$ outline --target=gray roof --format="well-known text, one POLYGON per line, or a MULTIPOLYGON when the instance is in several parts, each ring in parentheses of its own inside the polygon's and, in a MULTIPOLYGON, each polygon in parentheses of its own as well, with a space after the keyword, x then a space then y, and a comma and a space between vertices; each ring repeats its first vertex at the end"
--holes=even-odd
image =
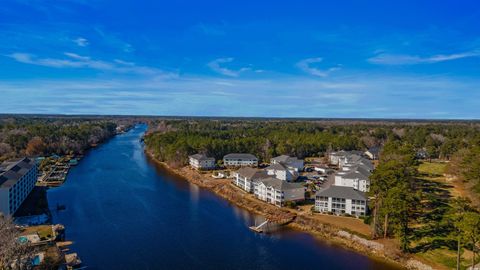
POLYGON ((236 172, 242 177, 244 177, 250 180, 256 180, 268 177, 267 173, 263 170, 261 170, 249 167, 243 167, 236 172))
POLYGON ((364 152, 356 150, 347 151, 343 150, 339 150, 341 151, 332 152, 328 155, 335 156, 349 156, 356 155, 361 156, 365 153, 364 152))
POLYGON ((31 159, 25 157, 20 159, 6 162, 3 162, 0 166, 0 188, 7 188, 12 186, 16 184, 20 178, 28 172, 32 167, 36 166, 35 160, 31 159))
POLYGON ((224 156, 224 159, 243 159, 247 160, 258 159, 254 155, 246 153, 232 153, 224 156))
POLYGON ((207 157, 206 155, 202 154, 193 154, 195 155, 191 155, 188 157, 193 158, 200 161, 201 160, 216 160, 212 157, 207 157))
POLYGON ((276 178, 270 177, 269 178, 261 179, 260 182, 264 184, 266 186, 270 186, 277 190, 281 190, 281 191, 294 189, 303 188, 303 185, 299 183, 293 183, 281 180, 276 178))
POLYGON ((378 155, 380 153, 381 147, 379 146, 374 146, 370 148, 367 151, 371 153, 371 154, 378 155))
POLYGON ((353 172, 348 172, 348 173, 342 176, 342 178, 351 179, 363 179, 367 180, 368 178, 368 176, 364 175, 364 174, 357 171, 351 171, 353 172))
POLYGON ((331 197, 348 199, 361 200, 366 200, 366 196, 363 192, 353 189, 355 188, 343 186, 337 186, 333 185, 325 189, 321 190, 316 193, 316 196, 331 197))
POLYGON ((285 166, 281 163, 277 163, 273 164, 267 167, 266 170, 281 170, 285 171, 288 170, 286 166, 285 166))
POLYGON ((293 157, 286 155, 282 155, 278 156, 271 159, 277 162, 284 163, 291 163, 297 161, 298 159, 297 157, 293 157))

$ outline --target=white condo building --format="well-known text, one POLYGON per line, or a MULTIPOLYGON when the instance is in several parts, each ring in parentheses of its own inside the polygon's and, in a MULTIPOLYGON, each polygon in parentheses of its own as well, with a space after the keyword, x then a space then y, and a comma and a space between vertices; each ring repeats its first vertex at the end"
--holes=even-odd
POLYGON ((291 157, 287 155, 283 155, 272 158, 269 162, 273 165, 277 164, 281 164, 287 167, 288 168, 292 168, 296 170, 298 172, 303 171, 304 167, 304 160, 300 159, 296 157, 291 157))
POLYGON ((355 216, 365 216, 367 209, 367 199, 366 194, 362 192, 355 189, 351 187, 341 186, 335 186, 333 185, 329 187, 316 193, 315 204, 315 210, 318 212, 329 212, 337 215, 348 214, 355 216))
POLYGON ((189 156, 189 165, 196 169, 205 169, 203 170, 211 169, 215 168, 215 158, 209 157, 203 154, 195 154, 189 156))
POLYGON ((37 165, 34 159, 23 158, 15 161, 4 162, 0 166, 0 213, 6 216, 10 216, 14 214, 33 189, 37 180, 37 165))
POLYGON ((232 153, 224 156, 223 160, 224 166, 231 167, 241 167, 245 166, 256 167, 258 166, 258 158, 251 154, 243 153, 232 153))
POLYGON ((285 166, 283 163, 277 163, 272 165, 271 165, 264 170, 266 170, 268 175, 284 181, 288 181, 288 182, 296 180, 298 178, 299 174, 296 168, 290 167, 285 166))
POLYGON ((234 173, 234 177, 233 184, 234 184, 239 187, 246 191, 246 192, 253 193, 254 189, 254 183, 261 180, 262 179, 268 178, 266 171, 253 168, 249 167, 243 167, 238 170, 238 171, 234 173))
POLYGON ((283 180, 278 179, 274 178, 269 178, 258 181, 254 186, 254 191, 255 197, 259 199, 275 205, 281 207, 285 205, 285 203, 290 201, 293 202, 301 201, 305 200, 305 188, 302 184, 296 183, 290 183, 283 180))

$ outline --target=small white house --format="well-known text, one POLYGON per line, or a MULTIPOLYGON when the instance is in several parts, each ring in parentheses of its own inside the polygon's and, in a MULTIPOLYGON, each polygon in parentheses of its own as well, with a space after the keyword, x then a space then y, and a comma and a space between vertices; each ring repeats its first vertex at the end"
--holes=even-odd
POLYGON ((268 175, 284 181, 293 181, 297 179, 299 175, 299 174, 296 168, 286 166, 281 163, 277 163, 272 165, 271 165, 264 170, 266 170, 268 175))
POLYGON ((304 160, 300 159, 299 159, 296 157, 291 157, 287 155, 280 155, 282 156, 278 156, 271 159, 270 162, 272 165, 277 164, 282 164, 286 166, 287 167, 293 168, 298 172, 303 171, 304 167, 304 160))
POLYGON ((316 193, 315 204, 315 210, 318 212, 328 212, 333 213, 337 215, 341 215, 346 214, 357 216, 357 217, 366 215, 367 209, 367 198, 364 192, 356 190, 351 187, 339 186, 333 185, 316 193))
POLYGON ((256 167, 258 166, 258 158, 251 154, 243 153, 232 153, 224 156, 223 160, 224 166, 231 167, 241 167, 245 166, 256 167))
POLYGON ((206 155, 202 154, 196 154, 189 156, 189 163, 193 168, 201 170, 211 169, 215 168, 215 159, 211 157, 207 157, 206 155))
POLYGON ((296 183, 290 183, 279 179, 273 178, 266 178, 268 179, 263 179, 255 183, 254 190, 255 197, 268 203, 270 203, 280 207, 284 206, 286 202, 293 201, 291 202, 296 202, 305 200, 305 189, 302 184, 296 183))

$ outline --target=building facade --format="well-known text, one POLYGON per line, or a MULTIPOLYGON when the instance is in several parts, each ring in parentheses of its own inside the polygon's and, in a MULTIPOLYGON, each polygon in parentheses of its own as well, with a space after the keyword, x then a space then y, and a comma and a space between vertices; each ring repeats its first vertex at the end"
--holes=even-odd
POLYGON ((315 200, 315 210, 318 212, 328 213, 332 213, 338 215, 342 215, 347 214, 352 215, 357 217, 366 215, 367 211, 367 198, 364 192, 356 190, 351 187, 341 186, 331 186, 327 188, 318 192, 317 192, 315 200))
POLYGON ((211 169, 215 168, 215 159, 211 157, 207 157, 206 155, 202 154, 197 154, 189 156, 189 165, 196 169, 203 170, 211 169))
POLYGON ((254 155, 245 153, 232 153, 224 156, 223 160, 224 166, 229 167, 245 167, 243 166, 257 167, 258 165, 258 159, 254 155))
POLYGON ((277 164, 281 164, 289 168, 293 168, 298 172, 303 171, 304 167, 304 160, 300 159, 299 159, 296 157, 291 157, 287 155, 280 155, 282 156, 278 156, 271 159, 270 162, 273 165, 277 164))
POLYGON ((244 167, 242 168, 241 168, 236 172, 234 174, 233 184, 250 193, 253 193, 254 189, 254 183, 268 177, 266 171, 253 168, 249 167, 244 167))
POLYGON ((35 160, 27 158, 23 158, 21 159, 2 163, 0 166, 0 213, 6 216, 10 216, 14 214, 33 189, 37 180, 38 169, 35 160))
POLYGON ((274 205, 280 207, 284 206, 287 202, 296 202, 305 200, 305 187, 298 183, 290 183, 279 179, 273 178, 267 178, 259 181, 254 184, 254 191, 255 197, 261 200, 274 205))
POLYGON ((288 182, 296 180, 298 178, 299 174, 296 168, 291 167, 287 167, 281 163, 278 163, 271 165, 265 169, 267 172, 267 174, 271 176, 284 181, 288 181, 288 182))

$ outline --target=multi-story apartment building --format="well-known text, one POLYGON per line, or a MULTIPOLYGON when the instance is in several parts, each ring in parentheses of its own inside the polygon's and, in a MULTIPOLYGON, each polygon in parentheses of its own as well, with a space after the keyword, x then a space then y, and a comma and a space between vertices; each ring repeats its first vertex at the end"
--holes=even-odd
POLYGON ((239 187, 246 191, 246 192, 253 193, 254 189, 254 183, 261 180, 262 179, 268 178, 266 171, 253 168, 249 167, 243 167, 238 170, 238 171, 234 173, 234 177, 233 184, 234 184, 239 187))
POLYGON ((254 191, 255 197, 259 199, 275 205, 281 207, 285 205, 285 203, 290 201, 294 202, 301 201, 305 200, 305 188, 302 184, 286 182, 286 181, 274 178, 266 178, 268 179, 263 179, 254 184, 254 191))
POLYGON ((355 189, 351 187, 341 186, 331 186, 327 188, 316 193, 315 204, 315 210, 319 212, 330 212, 338 215, 347 214, 357 216, 365 216, 367 209, 367 199, 366 194, 362 192, 355 189))
POLYGON ((292 168, 296 170, 298 172, 302 171, 304 167, 304 160, 300 159, 299 159, 296 157, 291 157, 287 155, 280 155, 282 156, 278 156, 271 159, 270 162, 272 165, 277 164, 281 164, 288 168, 292 168))
POLYGON ((231 167, 245 167, 243 166, 257 167, 258 165, 258 159, 254 155, 245 153, 232 153, 224 156, 223 160, 224 166, 231 167))
POLYGON ((37 180, 37 165, 35 160, 27 158, 23 158, 17 160, 5 162, 0 165, 0 214, 7 216, 13 215, 33 189, 37 180))
POLYGON ((203 154, 196 154, 189 156, 189 165, 198 170, 206 170, 215 168, 215 158, 209 157, 203 154))

